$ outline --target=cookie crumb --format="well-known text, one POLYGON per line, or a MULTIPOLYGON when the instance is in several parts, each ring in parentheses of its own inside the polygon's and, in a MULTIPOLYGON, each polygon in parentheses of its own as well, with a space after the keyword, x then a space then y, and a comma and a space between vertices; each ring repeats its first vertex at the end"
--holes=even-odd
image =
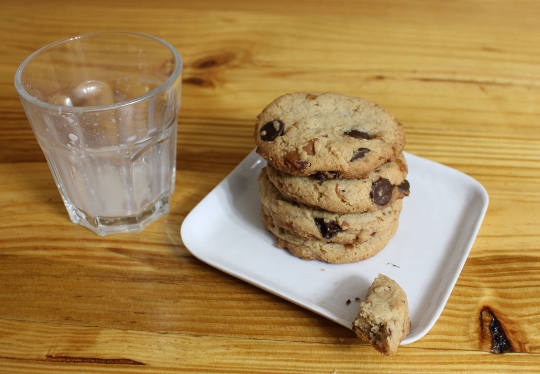
POLYGON ((361 300, 361 298, 360 297, 356 297, 355 300, 356 302, 360 302, 361 300))
POLYGON ((380 273, 370 286, 366 301, 361 304, 358 309, 358 314, 354 322, 352 327, 357 336, 368 342, 378 351, 386 355, 390 355, 395 354, 402 340, 409 334, 411 326, 408 305, 407 296, 402 288, 392 279, 380 273))

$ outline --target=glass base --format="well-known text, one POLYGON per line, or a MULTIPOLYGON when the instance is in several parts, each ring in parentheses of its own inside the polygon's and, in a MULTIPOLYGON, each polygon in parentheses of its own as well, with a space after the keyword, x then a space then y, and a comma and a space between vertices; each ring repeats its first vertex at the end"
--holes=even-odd
POLYGON ((148 224, 169 213, 170 209, 169 198, 169 194, 148 207, 139 214, 135 215, 119 217, 103 217, 97 216, 93 217, 78 209, 65 199, 64 202, 72 222, 83 226, 91 230, 100 236, 103 236, 116 233, 141 232, 148 224))

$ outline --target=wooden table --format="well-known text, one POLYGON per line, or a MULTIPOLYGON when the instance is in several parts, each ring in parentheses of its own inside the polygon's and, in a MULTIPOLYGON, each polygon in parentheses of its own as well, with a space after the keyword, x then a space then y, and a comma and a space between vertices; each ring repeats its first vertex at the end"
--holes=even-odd
POLYGON ((327 0, 297 1, 184 1, 96 0, 89 2, 19 0, 0 3, 0 373, 118 372, 131 373, 199 372, 204 373, 371 373, 540 372, 540 86, 540 1, 383 1, 327 0), (482 182, 490 196, 490 205, 482 227, 446 307, 434 327, 420 341, 401 347, 394 357, 381 356, 344 327, 200 262, 186 249, 178 232, 185 217, 255 146, 252 136, 254 119, 266 104, 284 92, 297 91, 333 91, 365 97, 388 108, 406 127, 408 152, 455 168, 482 182), (99 237, 69 220, 42 153, 32 133, 12 82, 16 68, 31 52, 55 40, 80 33, 111 29, 122 29, 152 34, 170 41, 184 57, 183 97, 178 136, 178 175, 171 213, 140 233, 99 237), (510 342, 511 353, 493 355, 488 320, 495 315, 510 342))

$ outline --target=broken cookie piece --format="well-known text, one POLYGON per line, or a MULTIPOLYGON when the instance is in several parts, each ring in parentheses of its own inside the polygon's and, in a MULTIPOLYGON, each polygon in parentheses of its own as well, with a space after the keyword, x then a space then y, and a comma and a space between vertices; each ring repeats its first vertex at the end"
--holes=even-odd
POLYGON ((352 328, 358 337, 368 342, 378 351, 386 355, 391 355, 396 353, 399 345, 404 338, 409 334, 410 328, 410 321, 407 297, 402 288, 392 279, 380 273, 370 287, 368 293, 366 300, 360 304, 358 314, 353 324, 352 328))

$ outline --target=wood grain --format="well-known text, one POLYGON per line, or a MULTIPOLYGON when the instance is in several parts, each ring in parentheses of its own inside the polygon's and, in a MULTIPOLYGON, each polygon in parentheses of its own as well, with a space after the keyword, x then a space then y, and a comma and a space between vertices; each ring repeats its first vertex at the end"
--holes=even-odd
POLYGON ((177 1, 101 0, 68 4, 58 1, 23 0, 0 3, 0 346, 0 373, 120 372, 289 373, 369 373, 540 372, 540 34, 540 1, 462 0, 453 2, 349 0, 271 1, 177 1), (308 311, 201 263, 187 251, 178 232, 185 217, 253 148, 253 125, 257 114, 279 94, 300 90, 333 91, 365 97, 386 107, 406 126, 407 151, 465 172, 483 184, 490 195, 490 206, 474 246, 442 315, 424 338, 400 349, 395 357, 382 357, 346 329, 308 311), (179 121, 177 183, 170 214, 154 223, 139 235, 116 235, 100 238, 69 220, 42 153, 32 133, 12 82, 16 69, 31 52, 55 40, 85 32, 120 28, 152 34, 170 41, 184 57, 182 108, 179 121), (499 321, 509 341, 511 353, 493 355, 489 321, 493 316, 499 321))

